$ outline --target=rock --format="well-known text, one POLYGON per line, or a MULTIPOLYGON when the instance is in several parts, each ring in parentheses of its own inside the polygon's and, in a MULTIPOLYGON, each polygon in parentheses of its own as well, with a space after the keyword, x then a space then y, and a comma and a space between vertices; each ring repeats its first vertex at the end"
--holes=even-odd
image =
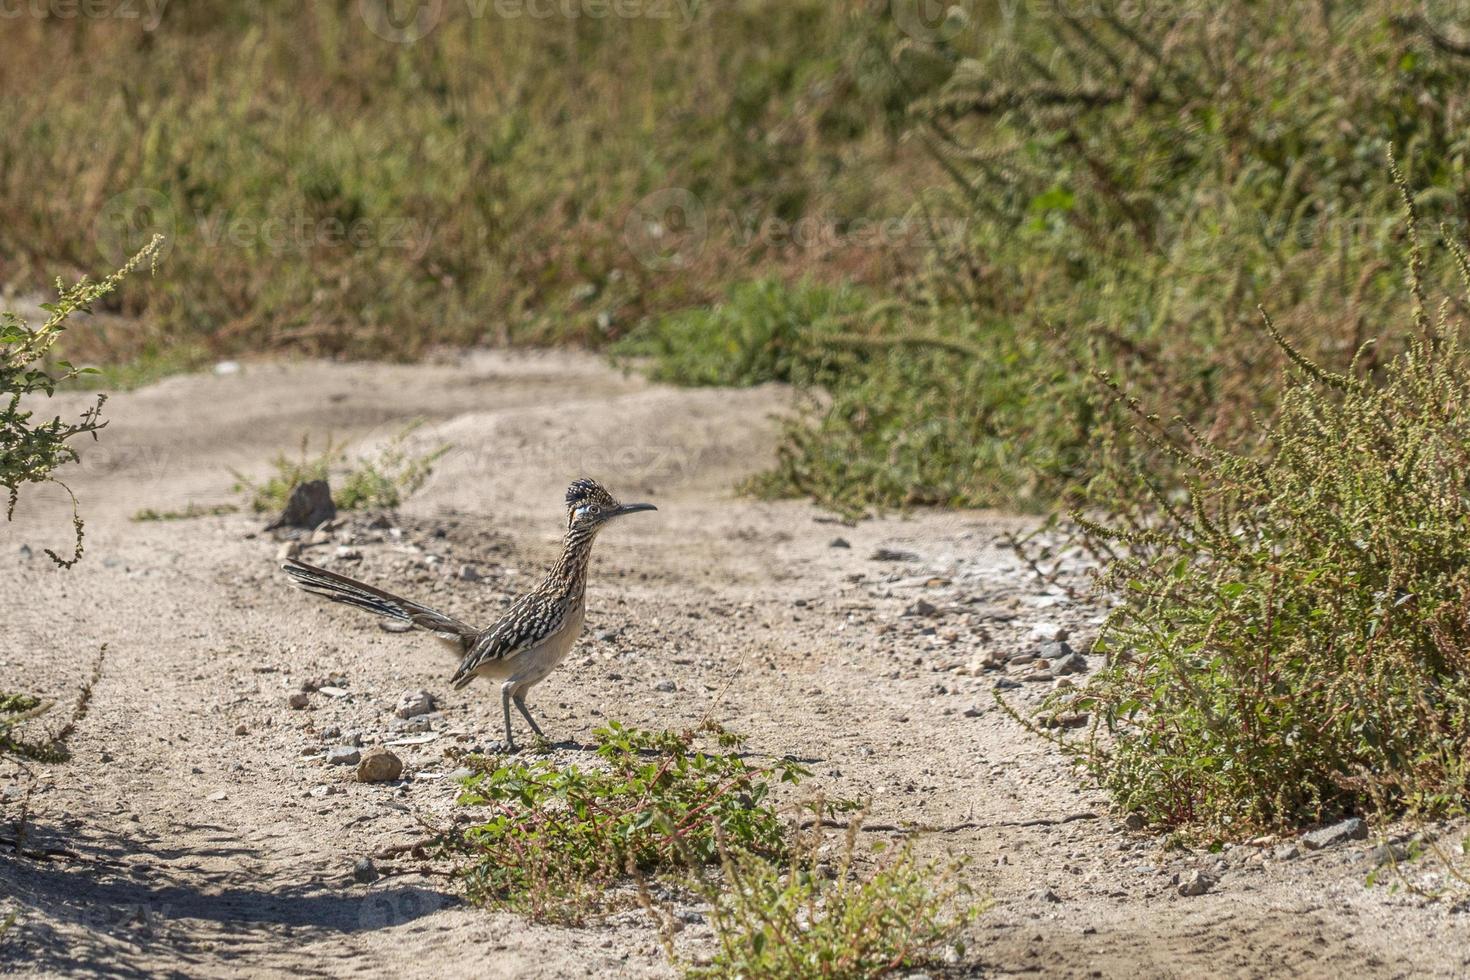
POLYGON ((1046 888, 1029 893, 1028 897, 1031 901, 1052 904, 1058 904, 1062 901, 1058 895, 1050 888, 1046 888))
POLYGON ((428 732, 433 730, 433 713, 424 714, 405 719, 399 718, 392 719, 390 726, 393 732, 410 734, 428 732))
POLYGON ((678 691, 677 684, 672 680, 665 679, 657 683, 653 689, 657 692, 670 693, 678 691))
POLYGON ((483 580, 484 576, 476 566, 467 564, 461 567, 458 574, 458 578, 463 581, 472 582, 478 582, 483 580))
POLYGON ((846 539, 839 537, 833 539, 828 543, 830 548, 850 549, 851 545, 846 539))
POLYGON ((364 884, 369 884, 379 879, 380 874, 371 858, 364 857, 357 860, 354 865, 352 874, 355 881, 364 884))
POLYGON ((270 531, 283 527, 313 528, 336 517, 336 507, 332 500, 327 480, 315 480, 299 484, 292 489, 286 505, 281 514, 264 529, 270 531))
POLYGON ((895 562, 918 561, 920 556, 915 553, 901 550, 885 548, 878 548, 871 554, 871 559, 876 561, 895 562))
POLYGON ((1022 685, 1018 682, 1007 677, 997 678, 993 686, 997 690, 1004 690, 1020 688, 1022 685))
POLYGON ((403 773, 403 763, 395 753, 378 745, 361 754, 356 773, 358 781, 367 783, 390 782, 398 779, 403 773))
POLYGON ((33 549, 27 544, 22 544, 19 548, 19 554, 22 560, 30 560, 33 556, 33 549))
POLYGON ((350 561, 358 561, 362 559, 362 554, 360 550, 346 545, 336 547, 335 556, 338 560, 350 561))
POLYGON ((1028 653, 1021 653, 1009 659, 1008 663, 1012 665, 1021 666, 1035 662, 1038 658, 1036 654, 1028 653))
POLYGON ((299 691, 291 694, 288 698, 288 704, 290 708, 298 710, 307 708, 309 704, 309 697, 307 693, 299 691))
POLYGON ((1033 625, 1030 635, 1032 639, 1045 642, 1060 641, 1067 639, 1069 635, 1068 630, 1063 626, 1052 623, 1038 623, 1033 625))
POLYGON ((407 719, 432 712, 434 708, 434 700, 432 695, 425 691, 406 691, 398 698, 394 712, 398 718, 407 719))
POLYGON ((248 728, 244 723, 238 724, 234 730, 234 734, 237 736, 244 736, 249 734, 248 728))
POLYGON ((1304 834, 1301 838, 1302 844, 1310 850, 1317 850, 1353 840, 1361 840, 1366 838, 1368 834, 1367 824, 1361 819, 1356 817, 1304 834))
POLYGON ((1278 846, 1273 852, 1274 859, 1281 861, 1285 861, 1292 860, 1300 856, 1301 852, 1297 845, 1288 843, 1278 846))
POLYGON ((618 637, 619 631, 615 629, 611 629, 600 632, 597 636, 597 639, 602 642, 614 642, 618 637))
POLYGON ((1386 843, 1374 847, 1369 853, 1369 861, 1375 866, 1380 866, 1392 863, 1396 864, 1407 860, 1410 856, 1410 849, 1402 844, 1386 843))
POLYGON ((981 717, 985 713, 984 709, 977 705, 972 705, 963 712, 964 717, 971 718, 981 717))
POLYGON ((405 633, 410 631, 414 628, 411 623, 400 620, 386 619, 379 619, 379 626, 383 631, 393 633, 405 633))
POLYGON ((1201 871, 1193 870, 1180 877, 1177 888, 1179 895, 1189 897, 1202 895, 1212 889, 1216 883, 1215 878, 1201 871))
POLYGON ((1141 813, 1130 813, 1124 818, 1123 825, 1127 830, 1136 832, 1144 829, 1147 825, 1147 820, 1141 813))
POLYGON ((1058 660, 1074 654, 1073 648, 1064 640, 1042 642, 1038 651, 1039 657, 1051 660, 1058 660))
POLYGON ((346 745, 339 745, 329 748, 324 759, 328 765, 357 765, 360 760, 360 753, 357 748, 346 745))
POLYGON ((1058 677, 1085 672, 1087 668, 1087 661, 1081 654, 1072 653, 1052 662, 1052 676, 1058 677))
POLYGON ((919 599, 904 610, 903 616, 908 617, 931 617, 937 614, 938 610, 937 607, 923 599, 919 599))
POLYGON ((298 557, 301 552, 301 544, 297 541, 288 541, 283 543, 277 551, 276 558, 277 562, 283 562, 298 557))

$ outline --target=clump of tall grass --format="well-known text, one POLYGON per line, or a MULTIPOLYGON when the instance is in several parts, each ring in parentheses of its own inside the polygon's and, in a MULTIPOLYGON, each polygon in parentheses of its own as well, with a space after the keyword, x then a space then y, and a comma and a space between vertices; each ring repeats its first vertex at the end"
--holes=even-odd
MULTIPOLYGON (((303 436, 299 452, 295 458, 281 452, 271 462, 272 473, 260 480, 235 471, 235 491, 243 494, 246 506, 256 513, 278 513, 286 504, 294 488, 301 484, 325 479, 338 485, 332 494, 333 503, 340 509, 395 508, 423 485, 432 472, 433 464, 450 449, 446 444, 425 452, 416 452, 407 445, 411 433, 422 423, 414 422, 395 434, 376 454, 349 460, 344 448, 328 437, 321 452, 311 452, 309 436, 303 436)), ((194 516, 210 511, 191 508, 177 515, 144 510, 134 517, 139 520, 194 516)))
POLYGON ((7 20, 11 49, 0 63, 0 128, 8 134, 0 184, 0 245, 6 281, 22 288, 87 265, 118 223, 129 233, 145 218, 170 235, 174 250, 154 290, 120 292, 114 308, 142 323, 69 341, 92 361, 145 359, 156 368, 246 349, 414 358, 435 345, 522 342, 598 345, 617 338, 647 315, 704 303, 732 281, 791 265, 850 272, 872 262, 864 249, 794 249, 757 232, 766 221, 795 222, 809 216, 871 217, 907 189, 875 174, 910 170, 917 153, 895 154, 881 66, 839 56, 862 20, 846 5, 807 0, 745 4, 644 4, 627 14, 592 17, 504 4, 438 4, 432 32, 407 45, 378 36, 356 0, 304 5, 266 0, 247 9, 219 0, 164 6, 151 30, 145 18, 30 16, 7 20), (668 268, 639 252, 640 226, 663 221, 660 191, 695 201, 704 231, 668 268))
MULTIPOLYGON (((1428 312, 1421 251, 1412 243, 1403 350, 1369 373, 1360 357, 1354 369, 1339 373, 1309 358, 1266 320, 1269 335, 1294 364, 1273 421, 1261 423, 1260 444, 1248 453, 1224 445, 1182 419, 1160 420, 1113 386, 1131 415, 1136 438, 1184 474, 1177 490, 1134 460, 1116 460, 1099 504, 1112 516, 1087 527, 1113 558, 1104 581, 1121 599, 1098 642, 1109 664, 1083 691, 1059 696, 1053 707, 1092 712, 1099 726, 1072 747, 1121 806, 1160 824, 1216 837, 1236 837, 1359 813, 1444 815, 1464 812, 1470 791, 1470 358, 1465 323, 1446 298, 1435 318, 1428 312)), ((1468 294, 1470 265, 1462 248, 1449 246, 1468 294)))

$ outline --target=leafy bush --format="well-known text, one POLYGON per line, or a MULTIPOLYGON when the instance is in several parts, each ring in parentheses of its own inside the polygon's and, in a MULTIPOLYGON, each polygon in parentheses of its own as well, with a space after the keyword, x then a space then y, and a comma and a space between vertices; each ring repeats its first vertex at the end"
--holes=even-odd
POLYGON ((821 849, 813 845, 800 851, 797 859, 784 868, 750 854, 722 847, 720 876, 702 888, 719 949, 712 959, 687 971, 690 977, 833 978, 876 978, 900 969, 920 967, 933 960, 940 947, 954 942, 961 928, 983 909, 969 900, 970 891, 961 878, 963 865, 918 862, 909 843, 864 869, 857 853, 858 820, 851 821, 836 867, 825 866, 821 849))
MULTIPOLYGON (((329 438, 324 449, 316 455, 310 454, 308 437, 303 437, 299 456, 295 460, 280 452, 271 463, 274 472, 260 483, 236 471, 236 491, 246 493, 248 506, 257 513, 274 513, 284 508, 292 490, 299 484, 316 480, 326 480, 335 473, 340 479, 332 500, 339 509, 394 508, 420 487, 432 472, 432 464, 450 449, 444 445, 424 454, 413 454, 406 446, 408 438, 420 423, 413 423, 395 435, 375 457, 362 457, 348 464, 344 449, 329 438)), ((164 514, 145 510, 134 517, 138 520, 198 516, 192 509, 179 514, 164 514)), ((217 507, 197 513, 222 512, 217 507)))
MULTIPOLYGON (((1146 468, 1118 462, 1101 502, 1117 512, 1110 526, 1090 528, 1117 550, 1105 580, 1122 598, 1099 643, 1110 663, 1082 693, 1062 696, 1052 707, 1093 712, 1103 727, 1074 747, 1123 807, 1161 823, 1204 834, 1235 837, 1360 812, 1394 814, 1409 808, 1430 815, 1463 812, 1470 788, 1470 360, 1463 324, 1449 317, 1447 303, 1433 323, 1426 312, 1418 245, 1411 250, 1411 338, 1371 378, 1361 369, 1337 374, 1309 360, 1268 326, 1298 370, 1281 392, 1279 414, 1250 455, 1224 447, 1186 423, 1166 424, 1132 404, 1134 433, 1186 472, 1186 490, 1169 494, 1146 468)), ((1470 291, 1470 262, 1453 247, 1466 289, 1470 291)))
POLYGON ((849 321, 861 315, 872 301, 860 292, 846 287, 833 288, 807 282, 791 287, 777 281, 768 279, 732 285, 723 301, 707 308, 690 309, 658 319, 615 348, 618 354, 652 356, 651 377, 691 385, 749 386, 770 381, 808 381, 820 376, 827 357, 822 338, 846 332, 849 321))
MULTIPOLYGON (((749 764, 734 751, 710 752, 696 748, 693 733, 648 732, 612 723, 596 732, 598 767, 558 766, 546 759, 527 761, 491 758, 478 761, 480 772, 466 779, 461 805, 489 810, 488 818, 444 841, 451 852, 470 858, 461 872, 472 900, 549 919, 571 921, 614 900, 608 889, 635 873, 688 869, 718 859, 716 834, 722 834, 727 847, 771 859, 780 859, 786 851, 785 827, 769 798, 771 781, 795 783, 807 773, 795 763, 779 760, 766 767, 749 764)), ((709 730, 722 750, 738 749, 741 739, 712 726, 709 730)))
POLYGON ((107 424, 100 419, 105 396, 101 395, 75 422, 64 422, 59 416, 36 422, 35 398, 53 396, 58 386, 93 371, 61 360, 50 363, 48 356, 64 331, 68 318, 78 311, 89 312, 92 304, 116 289, 123 279, 142 263, 155 257, 163 241, 156 237, 113 274, 95 283, 84 279, 69 289, 57 280, 58 301, 42 305, 49 318, 34 330, 13 313, 0 313, 0 486, 8 490, 7 520, 12 519, 23 483, 54 483, 66 490, 72 501, 75 539, 73 557, 64 560, 48 548, 45 553, 58 565, 71 568, 83 554, 83 522, 78 511, 76 497, 54 474, 59 468, 80 458, 72 440, 90 434, 95 440, 97 431, 107 424))

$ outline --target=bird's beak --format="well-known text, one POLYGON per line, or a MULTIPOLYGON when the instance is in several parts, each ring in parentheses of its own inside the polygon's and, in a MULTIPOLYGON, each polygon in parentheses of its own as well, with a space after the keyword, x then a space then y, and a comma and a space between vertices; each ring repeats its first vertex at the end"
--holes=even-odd
POLYGON ((611 517, 618 517, 633 513, 647 511, 656 511, 657 509, 655 505, 648 503, 635 503, 621 505, 612 513, 611 517))

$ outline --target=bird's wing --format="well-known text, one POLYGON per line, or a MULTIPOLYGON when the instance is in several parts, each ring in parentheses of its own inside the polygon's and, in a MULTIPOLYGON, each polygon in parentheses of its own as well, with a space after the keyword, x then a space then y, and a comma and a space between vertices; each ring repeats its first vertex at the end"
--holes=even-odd
POLYGON ((479 635, 469 646, 465 658, 451 679, 455 688, 463 687, 474 677, 476 670, 487 663, 516 656, 534 647, 561 629, 567 620, 570 604, 563 600, 554 599, 535 593, 530 593, 515 600, 502 618, 479 635))

